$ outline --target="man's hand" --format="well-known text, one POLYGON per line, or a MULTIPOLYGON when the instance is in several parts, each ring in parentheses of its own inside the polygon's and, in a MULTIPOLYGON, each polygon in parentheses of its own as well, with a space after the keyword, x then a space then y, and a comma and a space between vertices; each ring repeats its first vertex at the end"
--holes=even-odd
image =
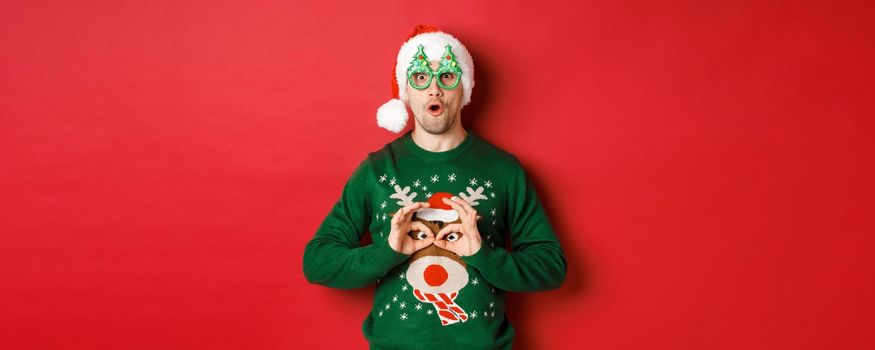
POLYGON ((451 199, 445 198, 441 199, 459 213, 461 223, 450 224, 442 228, 435 238, 434 245, 453 252, 460 256, 468 256, 473 255, 481 249, 482 241, 476 222, 477 212, 467 202, 454 195, 451 199))
POLYGON ((422 208, 431 206, 428 202, 416 202, 400 209, 392 216, 390 233, 388 239, 389 246, 395 251, 403 254, 410 255, 419 250, 430 246, 434 241, 435 237, 433 232, 424 224, 418 221, 411 221, 413 213, 422 208), (425 233, 427 237, 420 240, 413 239, 408 233, 412 230, 417 230, 425 233))

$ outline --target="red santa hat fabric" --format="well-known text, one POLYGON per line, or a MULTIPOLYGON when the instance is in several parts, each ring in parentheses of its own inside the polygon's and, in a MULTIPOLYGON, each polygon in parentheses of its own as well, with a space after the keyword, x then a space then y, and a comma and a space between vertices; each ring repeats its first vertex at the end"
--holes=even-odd
POLYGON ((459 218, 458 212, 450 206, 442 201, 443 198, 448 198, 452 197, 452 194, 447 192, 439 192, 434 194, 428 199, 429 207, 419 209, 416 214, 417 217, 428 221, 439 221, 447 223, 455 221, 459 218))

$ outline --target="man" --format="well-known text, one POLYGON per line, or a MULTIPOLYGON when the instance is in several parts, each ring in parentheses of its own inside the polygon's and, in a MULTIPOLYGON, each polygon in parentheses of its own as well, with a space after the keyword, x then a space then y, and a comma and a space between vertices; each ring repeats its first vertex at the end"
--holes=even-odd
POLYGON ((460 110, 470 102, 473 85, 473 62, 468 51, 457 39, 430 26, 417 26, 399 50, 394 71, 393 94, 398 97, 378 108, 378 125, 397 133, 405 127, 408 106, 417 120, 413 129, 362 160, 343 189, 343 193, 304 250, 304 274, 309 282, 336 288, 359 288, 376 283, 373 308, 363 323, 363 333, 372 349, 511 349, 515 331, 504 312, 506 292, 541 291, 560 287, 566 275, 566 259, 532 184, 516 158, 462 127, 460 110), (374 243, 359 247, 364 231, 369 231, 374 243), (506 249, 505 233, 509 234, 511 250, 506 249))

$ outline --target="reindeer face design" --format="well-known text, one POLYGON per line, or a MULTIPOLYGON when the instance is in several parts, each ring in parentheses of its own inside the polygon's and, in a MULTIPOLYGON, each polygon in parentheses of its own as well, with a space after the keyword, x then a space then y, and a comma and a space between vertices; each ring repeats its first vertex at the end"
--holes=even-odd
MULTIPOLYGON (((414 253, 410 259, 410 264, 406 274, 408 282, 416 289, 429 293, 450 293, 460 291, 468 283, 468 275, 465 262, 456 254, 450 251, 432 245, 414 253)), ((436 235, 444 227, 449 224, 461 222, 457 212, 442 202, 442 198, 448 198, 453 195, 442 192, 436 194, 429 199, 430 207, 421 209, 414 215, 412 220, 421 221, 436 235)), ((412 231, 408 234, 414 239, 425 239, 424 232, 412 231)), ((454 232, 447 235, 443 239, 453 241, 458 239, 461 233, 454 232)))
MULTIPOLYGON (((467 265, 458 255, 453 252, 432 245, 418 251, 411 256, 409 265, 405 275, 408 283, 412 286, 415 297, 422 302, 434 304, 441 322, 444 326, 455 323, 467 321, 468 317, 466 312, 453 302, 460 290, 468 284, 468 278, 467 265)), ((452 194, 445 192, 437 192, 429 199, 430 207, 418 210, 411 219, 424 223, 435 235, 446 225, 456 223, 462 223, 458 213, 453 209, 443 202, 443 198, 450 198, 452 194)), ((409 187, 402 189, 396 185, 396 193, 389 197, 401 199, 398 205, 407 205, 413 203, 412 199, 416 194, 407 195, 409 187)), ((480 187, 476 192, 469 187, 467 195, 460 193, 460 197, 473 206, 478 204, 477 199, 487 199, 481 194, 484 188, 480 187)), ((413 239, 425 239, 425 232, 412 231, 408 233, 413 239)), ((442 238, 452 241, 459 239, 462 233, 453 232, 442 238)))

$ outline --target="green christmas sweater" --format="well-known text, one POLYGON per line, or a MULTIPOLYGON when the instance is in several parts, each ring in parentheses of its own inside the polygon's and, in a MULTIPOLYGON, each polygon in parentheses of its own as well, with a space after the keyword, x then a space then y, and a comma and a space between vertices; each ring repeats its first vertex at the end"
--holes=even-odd
POLYGON ((505 292, 532 292, 558 288, 566 276, 566 260, 563 251, 532 184, 516 157, 468 131, 465 140, 455 148, 442 152, 431 152, 420 147, 412 140, 412 130, 375 152, 371 152, 358 166, 343 188, 342 194, 305 248, 303 263, 304 274, 308 282, 346 290, 376 284, 373 307, 361 326, 371 349, 511 349, 515 331, 505 313, 505 292), (405 205, 414 202, 429 201, 432 205, 417 212, 415 218, 437 225, 435 229, 458 218, 457 213, 438 199, 454 194, 467 201, 478 213, 477 227, 484 245, 473 255, 462 257, 433 245, 408 256, 391 249, 387 242, 392 215, 405 205), (360 247, 360 242, 366 231, 370 233, 373 243, 360 247))

